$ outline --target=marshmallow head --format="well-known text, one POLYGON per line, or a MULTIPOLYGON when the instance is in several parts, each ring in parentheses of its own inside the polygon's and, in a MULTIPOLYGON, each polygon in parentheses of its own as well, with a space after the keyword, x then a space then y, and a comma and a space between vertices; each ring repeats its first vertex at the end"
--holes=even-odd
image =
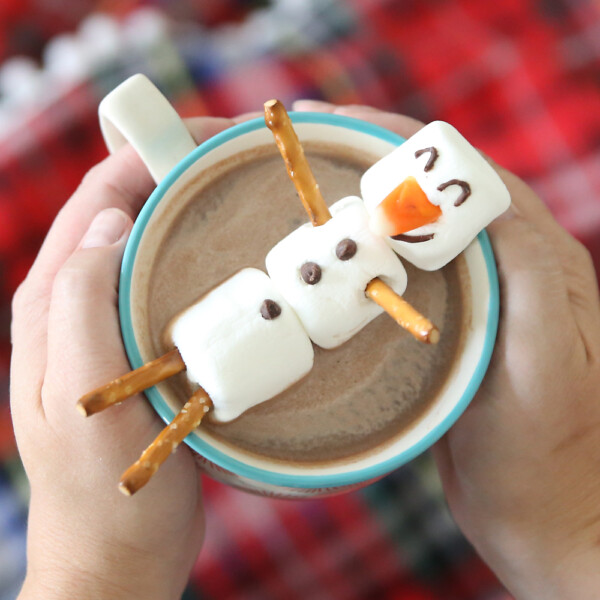
POLYGON ((171 338, 185 362, 189 379, 198 384, 208 393, 214 405, 214 417, 220 421, 230 421, 248 409, 279 394, 307 374, 312 369, 314 353, 311 342, 295 313, 264 272, 256 269, 243 269, 177 316, 170 325, 171 338))
POLYGON ((277 244, 266 257, 267 270, 274 283, 296 312, 313 342, 324 348, 333 348, 345 342, 382 312, 381 308, 365 296, 366 285, 375 277, 379 277, 394 289, 395 293, 402 294, 406 287, 407 279, 405 270, 399 259, 380 236, 374 234, 369 227, 369 216, 361 199, 357 197, 346 197, 330 207, 332 218, 324 224, 316 227, 308 223, 300 227, 277 244))
POLYGON ((510 206, 510 195, 497 173, 454 127, 438 120, 426 126, 366 171, 361 180, 361 192, 367 209, 371 215, 371 229, 383 236, 395 252, 421 269, 428 270, 439 269, 461 253, 484 227, 510 206))

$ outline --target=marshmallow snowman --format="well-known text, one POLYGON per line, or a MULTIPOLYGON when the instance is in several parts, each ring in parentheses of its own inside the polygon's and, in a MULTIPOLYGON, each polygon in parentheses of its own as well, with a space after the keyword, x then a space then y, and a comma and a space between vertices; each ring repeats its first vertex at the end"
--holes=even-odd
POLYGON ((397 254, 423 270, 435 270, 441 268, 463 251, 484 227, 507 209, 511 202, 509 192, 497 173, 479 152, 453 127, 446 122, 437 121, 429 124, 367 170, 361 179, 361 193, 367 209, 371 215, 371 229, 382 236, 397 254))
POLYGON ((215 419, 225 422, 236 418, 248 408, 272 398, 305 376, 312 369, 314 354, 312 343, 329 350, 343 344, 384 310, 364 294, 368 284, 378 276, 400 296, 406 291, 407 274, 397 254, 425 271, 439 269, 458 255, 488 223, 510 206, 510 195, 498 175, 482 156, 448 123, 432 122, 366 171, 361 180, 362 199, 351 195, 330 206, 331 219, 316 227, 307 222, 275 245, 266 256, 267 274, 257 269, 243 269, 177 316, 171 324, 171 337, 186 366, 188 378, 203 387, 213 401, 215 419))
POLYGON ((297 316, 268 276, 260 270, 248 268, 240 271, 210 292, 199 301, 178 315, 172 323, 170 331, 172 341, 178 349, 186 366, 188 378, 203 387, 213 401, 215 418, 220 421, 233 420, 249 408, 278 394, 306 375, 312 368, 314 355, 313 346, 297 316))
POLYGON ((360 197, 347 197, 330 206, 332 218, 322 225, 315 227, 308 223, 301 226, 282 240, 267 254, 266 263, 267 272, 281 293, 296 312, 312 341, 321 348, 330 349, 343 344, 384 310, 366 296, 365 289, 370 281, 378 276, 400 295, 405 291, 407 283, 406 271, 398 258, 381 237, 373 233, 369 227, 369 216, 360 197))

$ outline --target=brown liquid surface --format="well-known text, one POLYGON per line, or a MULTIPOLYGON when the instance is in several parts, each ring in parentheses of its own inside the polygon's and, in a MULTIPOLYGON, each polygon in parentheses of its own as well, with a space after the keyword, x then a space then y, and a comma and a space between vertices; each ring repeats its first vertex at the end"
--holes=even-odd
MULTIPOLYGON (((344 345, 330 351, 315 347, 314 368, 305 378, 275 398, 248 411, 232 423, 220 424, 207 420, 201 425, 222 441, 252 453, 287 462, 314 463, 352 458, 392 441, 431 406, 455 359, 467 320, 463 290, 469 286, 465 263, 461 256, 439 272, 420 271, 405 263, 409 280, 405 298, 439 327, 442 341, 434 347, 420 343, 394 323, 386 313, 378 317, 344 345)), ((171 318, 239 269, 250 266, 264 269, 264 259, 271 246, 308 220, 274 145, 243 154, 243 160, 231 161, 231 168, 209 184, 193 183, 183 192, 191 197, 159 249, 153 266, 148 295, 148 320, 157 357, 169 348, 162 336, 171 318)), ((306 154, 328 205, 347 195, 359 195, 359 178, 373 160, 359 159, 339 146, 306 146, 306 154)), ((172 379, 171 385, 183 403, 192 391, 183 374, 172 379)))

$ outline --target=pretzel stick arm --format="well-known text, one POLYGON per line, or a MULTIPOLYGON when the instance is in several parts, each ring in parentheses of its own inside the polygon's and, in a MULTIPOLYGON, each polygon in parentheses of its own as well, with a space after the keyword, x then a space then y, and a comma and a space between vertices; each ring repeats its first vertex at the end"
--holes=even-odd
POLYGON ((368 284, 365 292, 368 297, 380 306, 402 327, 410 333, 418 340, 425 343, 435 344, 439 341, 440 335, 439 331, 435 325, 428 319, 417 311, 417 310, 382 281, 377 277, 368 284))
POLYGON ((288 114, 284 106, 279 100, 274 99, 268 101, 264 104, 265 120, 266 125, 272 132, 279 150, 284 160, 288 174, 294 185, 312 224, 316 226, 323 224, 331 218, 328 207, 323 198, 317 183, 306 159, 303 148, 299 141, 288 114))
POLYGON ((166 354, 121 377, 116 379, 108 384, 89 393, 78 400, 76 407, 85 417, 101 411, 161 382, 175 374, 185 370, 185 365, 178 350, 174 349, 166 354))
POLYGON ((127 496, 131 496, 148 482, 160 466, 179 445, 200 423, 205 415, 213 405, 207 393, 201 388, 195 392, 169 425, 167 425, 136 462, 123 473, 119 485, 119 490, 127 496))
MULTIPOLYGON (((322 225, 330 219, 331 215, 312 173, 302 147, 295 132, 291 121, 282 103, 277 100, 270 100, 264 104, 265 122, 273 134, 277 145, 286 165, 287 171, 298 193, 313 226, 322 225)), ((418 340, 434 344, 439 340, 439 330, 425 317, 377 277, 367 285, 366 295, 378 304, 401 326, 408 331, 418 340)))

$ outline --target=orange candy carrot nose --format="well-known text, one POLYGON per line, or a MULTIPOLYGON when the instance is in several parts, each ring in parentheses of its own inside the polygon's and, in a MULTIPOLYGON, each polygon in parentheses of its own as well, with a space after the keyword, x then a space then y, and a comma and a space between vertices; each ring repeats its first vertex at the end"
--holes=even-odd
POLYGON ((431 203, 414 177, 409 176, 388 195, 378 206, 375 214, 376 228, 384 235, 392 236, 411 231, 425 225, 435 222, 442 214, 440 207, 431 203))

